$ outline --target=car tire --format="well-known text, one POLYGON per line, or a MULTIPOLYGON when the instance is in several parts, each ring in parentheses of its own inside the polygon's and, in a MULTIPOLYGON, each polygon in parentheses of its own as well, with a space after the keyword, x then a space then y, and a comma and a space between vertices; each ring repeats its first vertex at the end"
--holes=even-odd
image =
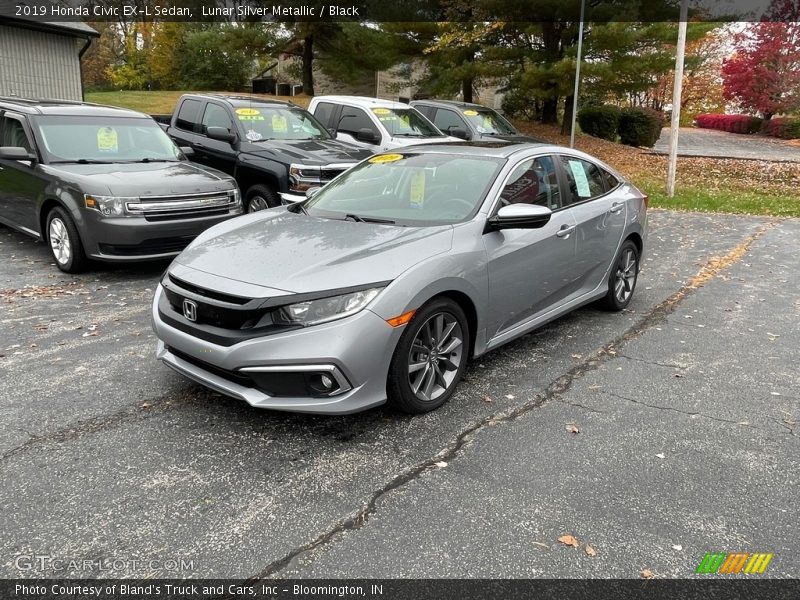
POLYGON ((278 207, 281 203, 279 194, 266 185, 260 184, 250 187, 246 195, 246 201, 245 206, 247 214, 269 208, 278 207))
POLYGON ((470 332, 465 314, 459 305, 449 298, 441 297, 432 300, 416 311, 399 340, 390 365, 387 386, 388 401, 391 406, 401 411, 412 414, 422 414, 437 409, 450 399, 463 375, 469 358, 470 332))
POLYGON ((639 253, 638 248, 632 240, 626 240, 621 247, 615 259, 609 275, 607 295, 599 302, 603 308, 610 311, 620 311, 627 307, 633 296, 638 277, 639 267, 639 253))
POLYGON ((86 267, 87 261, 78 232, 73 220, 66 210, 60 207, 55 207, 48 213, 46 221, 46 241, 58 268, 64 272, 74 274, 82 271, 86 267))

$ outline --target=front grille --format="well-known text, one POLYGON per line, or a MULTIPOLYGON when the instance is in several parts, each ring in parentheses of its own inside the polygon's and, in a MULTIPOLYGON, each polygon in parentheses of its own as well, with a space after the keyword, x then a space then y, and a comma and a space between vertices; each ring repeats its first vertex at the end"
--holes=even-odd
MULTIPOLYGON (((208 303, 196 301, 197 307, 195 323, 206 324, 225 329, 243 329, 253 327, 258 321, 264 312, 257 309, 230 308, 208 303)), ((168 287, 163 287, 171 308, 178 314, 183 314, 183 302, 187 297, 168 287)))
POLYGON ((160 221, 180 219, 199 218, 224 215, 239 206, 234 190, 228 191, 167 196, 155 196, 141 197, 138 202, 127 203, 126 207, 129 213, 142 216, 149 221, 160 221))
POLYGON ((329 181, 336 177, 350 167, 344 167, 342 168, 323 168, 321 171, 320 179, 325 182, 329 181))
POLYGON ((196 286, 174 276, 175 275, 169 274, 168 277, 170 281, 184 290, 191 292, 198 295, 232 304, 245 305, 253 299, 237 296, 235 296, 196 286))
POLYGON ((99 248, 103 254, 122 256, 138 256, 179 253, 194 239, 194 236, 184 236, 180 237, 158 238, 145 240, 139 243, 134 245, 112 244, 100 243, 99 248))

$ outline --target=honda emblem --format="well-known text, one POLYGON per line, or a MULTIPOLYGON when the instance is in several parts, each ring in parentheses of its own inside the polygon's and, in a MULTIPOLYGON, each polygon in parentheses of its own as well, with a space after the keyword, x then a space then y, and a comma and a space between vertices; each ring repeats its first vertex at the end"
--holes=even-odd
POLYGON ((188 320, 194 322, 197 320, 197 303, 192 300, 188 299, 184 299, 183 304, 183 316, 188 320))

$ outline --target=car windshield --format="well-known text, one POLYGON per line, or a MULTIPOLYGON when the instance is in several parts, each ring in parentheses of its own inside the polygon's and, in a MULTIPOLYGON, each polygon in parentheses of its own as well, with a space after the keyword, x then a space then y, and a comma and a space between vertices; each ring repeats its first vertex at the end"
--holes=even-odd
POLYGON ((36 117, 36 123, 43 147, 51 162, 146 162, 179 161, 181 156, 179 149, 153 119, 132 117, 76 116, 44 115, 36 117))
POLYGON ((381 124, 392 137, 443 137, 443 134, 440 132, 416 110, 412 108, 402 109, 394 109, 378 107, 372 109, 373 114, 377 117, 381 124))
POLYGON ((308 214, 319 217, 414 226, 436 225, 460 222, 472 216, 480 206, 504 161, 497 158, 438 153, 409 153, 379 154, 361 163, 323 188, 302 206, 308 214))
POLYGON ((267 140, 300 140, 327 139, 331 137, 327 130, 307 111, 297 108, 279 106, 255 105, 235 108, 234 112, 236 117, 244 129, 246 139, 252 142, 257 142, 267 140))
POLYGON ((489 135, 513 135, 517 134, 516 129, 500 115, 492 110, 482 109, 477 110, 473 109, 465 109, 461 112, 470 123, 480 134, 489 135))

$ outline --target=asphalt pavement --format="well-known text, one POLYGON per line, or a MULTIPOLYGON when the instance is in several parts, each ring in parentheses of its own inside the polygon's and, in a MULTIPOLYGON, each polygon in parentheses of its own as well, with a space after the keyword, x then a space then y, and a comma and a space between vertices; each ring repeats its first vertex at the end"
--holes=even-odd
POLYGON ((344 417, 301 416, 257 410, 194 385, 155 362, 148 303, 165 264, 100 268, 76 277, 60 274, 43 245, 0 227, 0 506, 0 576, 359 577, 639 577, 643 569, 664 577, 690 577, 706 551, 774 552, 767 576, 799 576, 797 421, 800 417, 798 241, 800 221, 651 211, 648 247, 637 291, 629 310, 613 315, 589 306, 474 361, 453 400, 433 414, 412 418, 382 408, 344 417), (104 572, 28 567, 18 557, 35 555, 69 559, 115 559, 118 569, 104 572), (567 535, 575 537, 576 548, 557 541, 567 535))

